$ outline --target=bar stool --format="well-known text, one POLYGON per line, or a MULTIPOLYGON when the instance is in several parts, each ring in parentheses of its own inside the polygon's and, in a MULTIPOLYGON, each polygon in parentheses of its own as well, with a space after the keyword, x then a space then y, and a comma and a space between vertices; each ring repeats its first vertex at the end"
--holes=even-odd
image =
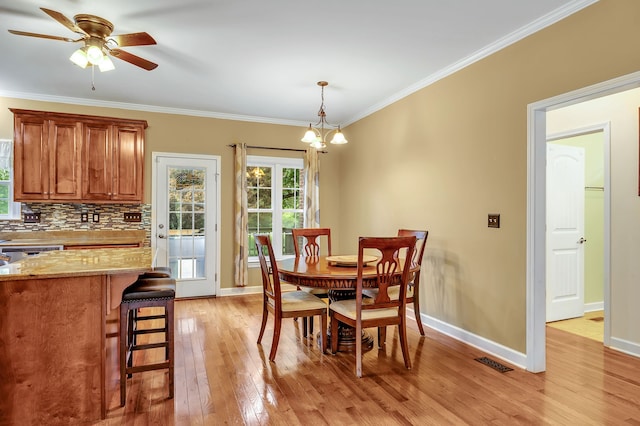
POLYGON ((168 368, 169 398, 173 398, 174 394, 174 304, 176 283, 174 279, 164 276, 158 277, 146 277, 144 273, 137 281, 123 291, 122 301, 120 307, 120 386, 121 406, 125 406, 126 396, 126 379, 134 373, 168 368), (165 348, 165 360, 158 363, 138 365, 133 366, 133 355, 134 351, 146 350, 155 348, 165 348), (157 343, 137 344, 137 336, 141 334, 154 334, 156 333, 164 333, 164 340, 157 343), (143 321, 164 319, 164 327, 148 329, 138 329, 138 323, 143 321), (148 307, 162 307, 164 310, 162 314, 140 316, 137 310, 148 307))

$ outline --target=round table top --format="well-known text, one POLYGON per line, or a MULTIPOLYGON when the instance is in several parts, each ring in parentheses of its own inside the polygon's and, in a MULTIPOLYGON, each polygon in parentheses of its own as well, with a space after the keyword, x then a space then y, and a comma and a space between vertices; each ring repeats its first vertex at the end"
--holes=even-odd
MULTIPOLYGON (((300 257, 285 259, 277 262, 279 276, 282 281, 292 284, 309 287, 332 288, 339 288, 352 289, 356 287, 357 273, 357 266, 337 266, 327 260, 327 256, 311 257, 306 257, 302 256, 300 257)), ((377 287, 375 262, 372 262, 363 268, 363 287, 372 288, 377 287)), ((412 272, 418 271, 419 266, 417 265, 412 266, 412 272)), ((403 262, 402 261, 398 274, 400 274, 403 262)))

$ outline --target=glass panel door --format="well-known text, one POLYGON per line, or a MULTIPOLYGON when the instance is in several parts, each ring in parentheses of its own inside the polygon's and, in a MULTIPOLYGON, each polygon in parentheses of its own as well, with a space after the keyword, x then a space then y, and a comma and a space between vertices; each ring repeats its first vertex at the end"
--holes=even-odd
POLYGON ((218 257, 217 242, 218 199, 217 176, 217 160, 208 156, 181 156, 177 154, 154 154, 154 162, 156 173, 154 181, 156 183, 154 204, 155 220, 152 225, 155 232, 151 239, 155 241, 157 266, 170 266, 172 275, 177 281, 177 297, 193 297, 215 295, 217 286, 218 257))

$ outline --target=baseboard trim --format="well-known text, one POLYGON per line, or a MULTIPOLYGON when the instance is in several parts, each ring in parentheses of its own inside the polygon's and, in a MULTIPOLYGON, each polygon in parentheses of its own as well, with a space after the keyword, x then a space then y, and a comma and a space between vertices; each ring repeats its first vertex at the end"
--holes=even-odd
POLYGON ((590 312, 604 310, 604 303, 605 302, 601 301, 599 302, 585 303, 584 307, 584 311, 585 313, 590 312))
MULTIPOLYGON (((517 351, 452 325, 435 318, 421 314, 421 318, 423 325, 428 327, 489 354, 521 368, 526 370, 526 354, 517 351)), ((407 308, 407 316, 415 321, 415 314, 413 309, 407 308)))
POLYGON ((632 356, 640 358, 640 344, 632 342, 619 338, 611 337, 610 341, 611 345, 609 348, 632 356))
POLYGON ((264 291, 261 285, 259 286, 246 286, 242 287, 222 288, 218 292, 217 296, 221 297, 228 296, 232 296, 254 294, 260 294, 264 291))

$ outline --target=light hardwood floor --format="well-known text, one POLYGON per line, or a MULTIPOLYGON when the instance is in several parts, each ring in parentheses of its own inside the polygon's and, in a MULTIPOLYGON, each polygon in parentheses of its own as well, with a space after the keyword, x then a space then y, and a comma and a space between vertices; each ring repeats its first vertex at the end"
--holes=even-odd
POLYGON ((425 337, 421 338, 414 323, 410 323, 408 334, 413 370, 404 369, 397 333, 388 328, 386 350, 375 349, 364 355, 363 378, 355 378, 353 354, 321 355, 315 340, 306 341, 294 321, 285 319, 275 364, 268 361, 273 326, 270 321, 261 346, 255 344, 261 317, 261 295, 176 301, 176 379, 175 399, 167 400, 166 373, 158 371, 136 374, 128 382, 127 405, 120 409, 116 394, 103 425, 129 424, 142 425, 452 425, 532 425, 640 425, 640 359, 604 348, 599 342, 547 327, 547 372, 534 375, 518 368, 503 374, 473 359, 487 354, 427 328, 425 337))
POLYGON ((547 326, 550 327, 566 331, 601 342, 604 340, 604 311, 593 311, 586 313, 581 317, 558 321, 547 323, 547 326))

